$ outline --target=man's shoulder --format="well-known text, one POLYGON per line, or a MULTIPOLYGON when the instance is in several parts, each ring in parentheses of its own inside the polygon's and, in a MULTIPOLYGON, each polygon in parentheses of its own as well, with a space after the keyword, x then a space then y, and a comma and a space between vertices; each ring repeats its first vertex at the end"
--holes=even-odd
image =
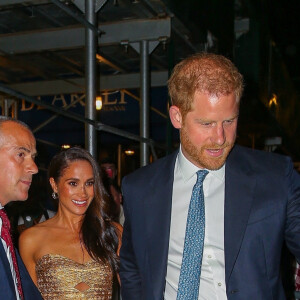
POLYGON ((146 166, 140 168, 129 174, 124 177, 123 182, 131 182, 131 181, 135 182, 142 181, 146 179, 160 174, 162 170, 165 171, 168 169, 171 171, 174 167, 176 159, 178 153, 178 149, 172 153, 166 156, 161 158, 146 166))
POLYGON ((261 150, 253 149, 238 145, 236 145, 231 152, 228 159, 229 162, 234 161, 242 165, 243 163, 251 165, 252 167, 256 166, 258 168, 272 169, 277 168, 277 169, 285 166, 291 162, 291 158, 285 155, 265 151, 261 150))

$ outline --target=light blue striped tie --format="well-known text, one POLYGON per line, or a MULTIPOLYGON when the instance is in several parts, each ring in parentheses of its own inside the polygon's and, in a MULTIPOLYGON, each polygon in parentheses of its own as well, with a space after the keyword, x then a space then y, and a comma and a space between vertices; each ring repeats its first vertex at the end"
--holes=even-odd
POLYGON ((197 181, 193 188, 188 214, 187 221, 184 245, 183 256, 180 274, 178 287, 177 300, 197 300, 198 298, 200 278, 205 231, 205 211, 203 189, 203 182, 208 172, 207 170, 199 170, 197 173, 197 181))

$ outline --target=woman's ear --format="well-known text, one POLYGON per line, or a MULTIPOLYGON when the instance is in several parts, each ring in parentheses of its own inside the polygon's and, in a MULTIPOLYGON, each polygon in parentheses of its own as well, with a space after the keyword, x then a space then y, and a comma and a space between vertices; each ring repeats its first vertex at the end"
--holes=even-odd
POLYGON ((57 193, 58 191, 57 190, 57 186, 53 177, 52 176, 49 180, 49 182, 52 188, 53 192, 57 193))
POLYGON ((179 129, 182 127, 182 116, 180 110, 177 106, 172 105, 169 110, 169 113, 170 119, 174 128, 179 129))

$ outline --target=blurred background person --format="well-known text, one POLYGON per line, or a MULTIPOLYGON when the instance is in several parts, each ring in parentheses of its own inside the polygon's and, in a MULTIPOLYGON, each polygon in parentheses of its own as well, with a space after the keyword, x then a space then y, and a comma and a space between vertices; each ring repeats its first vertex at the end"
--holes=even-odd
POLYGON ((106 174, 107 177, 113 181, 116 181, 117 172, 117 168, 115 163, 111 158, 107 157, 101 161, 100 166, 104 174, 106 174))
POLYGON ((103 160, 102 160, 100 164, 102 172, 102 177, 104 185, 106 189, 109 194, 111 200, 110 203, 110 214, 113 220, 119 223, 123 226, 124 222, 123 201, 123 199, 120 187, 117 182, 117 170, 116 165, 111 158, 107 158, 103 160))
POLYGON ((118 253, 120 244, 121 226, 111 221, 108 215, 108 199, 100 177, 100 173, 97 162, 93 158, 86 150, 75 147, 61 152, 54 157, 50 163, 48 174, 53 193, 53 198, 58 198, 58 210, 55 216, 26 230, 21 234, 19 242, 20 253, 33 280, 39 289, 44 299, 100 299, 104 300, 111 299, 113 280, 118 274, 119 266, 119 260, 118 253))

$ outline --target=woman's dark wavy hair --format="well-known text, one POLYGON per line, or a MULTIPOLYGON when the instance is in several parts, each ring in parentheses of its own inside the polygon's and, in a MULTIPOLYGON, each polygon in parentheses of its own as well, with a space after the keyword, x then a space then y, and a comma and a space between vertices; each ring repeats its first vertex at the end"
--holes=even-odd
POLYGON ((81 233, 84 244, 90 256, 95 260, 104 262, 108 262, 115 275, 119 270, 119 259, 117 255, 118 241, 118 235, 116 227, 112 223, 108 215, 109 213, 109 197, 103 185, 101 178, 100 169, 97 163, 88 151, 78 147, 74 147, 67 150, 64 150, 54 156, 50 163, 48 171, 48 177, 53 179, 57 184, 65 169, 68 168, 71 163, 75 161, 85 160, 92 166, 94 178, 94 198, 87 210, 81 228, 81 233))

